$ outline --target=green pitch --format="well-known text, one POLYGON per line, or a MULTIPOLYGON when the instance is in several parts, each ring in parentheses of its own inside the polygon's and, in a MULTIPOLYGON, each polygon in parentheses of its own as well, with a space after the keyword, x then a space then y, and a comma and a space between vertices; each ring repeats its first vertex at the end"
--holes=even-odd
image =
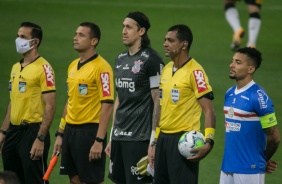
MULTIPOLYGON (((55 70, 57 91, 57 105, 55 117, 50 131, 52 135, 52 144, 50 150, 50 156, 53 150, 54 134, 57 129, 67 96, 66 91, 66 73, 69 63, 79 56, 72 46, 75 30, 82 21, 93 21, 100 26, 102 33, 102 39, 96 51, 112 64, 115 57, 126 48, 122 44, 122 22, 129 11, 142 11, 150 17, 151 25, 149 35, 152 45, 164 58, 165 63, 170 60, 164 57, 163 45, 164 37, 169 27, 175 24, 183 23, 190 26, 195 36, 190 55, 203 65, 208 75, 215 94, 214 103, 217 115, 217 122, 215 142, 215 146, 211 153, 201 162, 199 179, 201 184, 218 184, 223 151, 224 135, 223 99, 226 90, 235 83, 228 78, 229 66, 233 53, 229 48, 232 36, 232 32, 224 18, 223 1, 205 0, 190 1, 186 0, 122 0, 47 0, 43 1, 35 0, 0 0, 0 13, 1 17, 0 36, 0 58, 1 62, 0 73, 0 118, 2 122, 9 99, 8 84, 10 70, 13 64, 21 59, 20 55, 16 53, 15 42, 17 31, 21 22, 30 21, 40 24, 44 32, 43 41, 39 50, 40 55, 49 61, 55 70)), ((264 1, 262 9, 262 26, 257 44, 257 48, 263 52, 263 62, 261 67, 255 75, 255 81, 264 87, 274 102, 280 131, 282 133, 281 73, 282 69, 281 61, 282 55, 282 28, 281 24, 282 8, 282 2, 275 0, 264 1)), ((59 165, 58 163, 50 178, 50 183, 57 184, 68 184, 68 177, 59 175, 59 165)), ((278 167, 277 171, 270 175, 266 174, 266 183, 281 184, 281 179, 282 167, 278 167)), ((238 6, 244 28, 247 29, 247 20, 248 16, 245 4, 241 1, 238 6)), ((273 159, 282 165, 282 145, 273 159)), ((108 169, 106 169, 105 184, 111 183, 107 178, 108 169)), ((0 170, 3 170, 2 162, 0 158, 0 170)), ((243 44, 247 44, 245 39, 243 44)))

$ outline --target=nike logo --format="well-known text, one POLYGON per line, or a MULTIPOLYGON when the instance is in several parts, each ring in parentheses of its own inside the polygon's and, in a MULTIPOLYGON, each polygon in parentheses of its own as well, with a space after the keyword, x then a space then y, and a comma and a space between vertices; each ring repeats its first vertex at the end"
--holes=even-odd
POLYGON ((138 175, 137 180, 140 180, 144 178, 146 176, 141 176, 140 178, 138 175))
POLYGON ((123 65, 117 65, 116 68, 119 68, 123 65))

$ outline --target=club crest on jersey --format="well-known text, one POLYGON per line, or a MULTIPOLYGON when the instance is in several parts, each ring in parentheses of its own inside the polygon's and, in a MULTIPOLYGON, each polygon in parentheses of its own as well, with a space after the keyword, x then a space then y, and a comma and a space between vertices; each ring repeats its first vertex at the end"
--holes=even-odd
POLYGON ((171 98, 174 103, 178 102, 178 101, 180 97, 180 91, 177 89, 172 89, 171 92, 171 98))
POLYGON ((234 111, 233 107, 230 107, 228 111, 228 115, 231 119, 234 115, 234 111))
POLYGON ((54 78, 53 74, 52 67, 48 65, 43 65, 44 70, 46 79, 46 83, 47 87, 50 87, 55 85, 54 78))
POLYGON ((109 72, 103 72, 105 73, 101 73, 100 76, 102 87, 103 97, 110 96, 111 96, 110 85, 110 77, 109 72))
POLYGON ((140 71, 141 67, 141 66, 143 63, 143 62, 139 60, 134 62, 134 66, 132 68, 132 72, 136 74, 137 73, 140 71))
POLYGON ((201 93, 207 90, 208 89, 206 83, 204 76, 204 75, 203 71, 199 70, 194 70, 193 73, 196 81, 198 92, 199 93, 201 93))

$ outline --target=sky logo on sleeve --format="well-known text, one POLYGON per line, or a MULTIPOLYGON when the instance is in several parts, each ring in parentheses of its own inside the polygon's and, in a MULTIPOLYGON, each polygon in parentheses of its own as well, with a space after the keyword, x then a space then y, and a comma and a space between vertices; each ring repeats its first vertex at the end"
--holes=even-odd
POLYGON ((46 83, 47 87, 51 87, 55 85, 54 78, 51 66, 47 65, 43 65, 44 70, 46 79, 46 83))
POLYGON ((103 73, 100 74, 100 78, 102 85, 102 89, 103 97, 110 96, 111 96, 110 87, 110 80, 109 73, 107 72, 103 73))
POLYGON ((207 90, 208 89, 206 84, 203 71, 199 70, 196 70, 194 71, 193 72, 196 82, 198 91, 198 93, 201 93, 207 90))

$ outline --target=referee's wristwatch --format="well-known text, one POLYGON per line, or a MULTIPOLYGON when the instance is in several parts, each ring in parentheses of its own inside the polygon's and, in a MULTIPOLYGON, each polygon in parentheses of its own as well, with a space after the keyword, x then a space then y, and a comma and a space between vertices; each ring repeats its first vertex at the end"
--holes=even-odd
POLYGON ((55 137, 59 136, 63 138, 63 136, 64 134, 58 131, 55 132, 55 137))
POLYGON ((210 144, 212 148, 214 145, 214 140, 212 139, 206 139, 205 142, 206 143, 210 144))
POLYGON ((100 138, 101 137, 96 137, 95 140, 100 143, 103 143, 104 139, 100 138))
POLYGON ((0 128, 0 133, 3 133, 1 134, 6 135, 7 132, 1 129, 0 128))
POLYGON ((42 142, 46 141, 45 140, 45 135, 41 134, 39 134, 38 136, 37 134, 37 139, 38 139, 42 142))

